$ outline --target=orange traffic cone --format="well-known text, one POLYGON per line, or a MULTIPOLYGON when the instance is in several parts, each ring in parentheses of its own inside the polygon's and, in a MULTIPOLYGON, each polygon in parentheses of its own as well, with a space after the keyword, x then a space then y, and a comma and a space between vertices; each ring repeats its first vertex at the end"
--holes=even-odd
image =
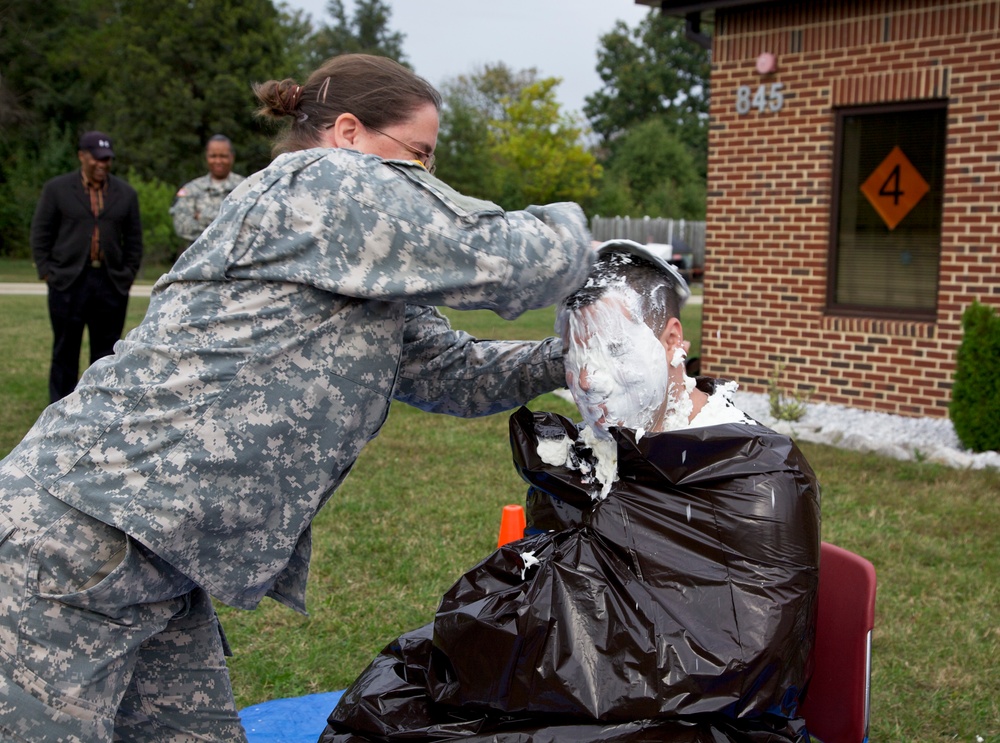
POLYGON ((519 505, 506 505, 503 508, 497 546, 498 548, 510 542, 521 539, 524 535, 526 521, 523 507, 519 505))

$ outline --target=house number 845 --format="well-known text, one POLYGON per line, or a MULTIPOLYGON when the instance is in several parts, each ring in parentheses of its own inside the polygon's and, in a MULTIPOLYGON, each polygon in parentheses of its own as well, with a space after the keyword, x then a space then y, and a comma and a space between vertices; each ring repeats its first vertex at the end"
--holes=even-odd
POLYGON ((769 85, 761 84, 754 93, 749 86, 738 86, 736 100, 736 110, 739 115, 748 114, 751 108, 755 108, 762 113, 768 110, 775 112, 779 111, 783 106, 783 83, 776 82, 769 85))

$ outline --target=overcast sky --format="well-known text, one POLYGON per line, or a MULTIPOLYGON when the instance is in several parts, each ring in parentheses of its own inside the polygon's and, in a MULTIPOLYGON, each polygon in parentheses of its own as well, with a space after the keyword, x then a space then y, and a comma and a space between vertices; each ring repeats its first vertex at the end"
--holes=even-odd
MULTIPOLYGON (((613 29, 618 19, 634 29, 650 9, 631 0, 387 0, 391 7, 390 28, 404 34, 403 46, 404 54, 417 73, 438 87, 446 80, 472 71, 486 64, 501 62, 516 71, 534 67, 541 77, 557 77, 563 80, 556 90, 558 99, 566 111, 582 112, 585 97, 599 90, 602 82, 596 72, 599 37, 613 29)), ((326 11, 326 0, 285 0, 294 9, 302 9, 317 21, 332 22, 326 11)), ((349 17, 353 14, 353 0, 344 0, 349 17)))

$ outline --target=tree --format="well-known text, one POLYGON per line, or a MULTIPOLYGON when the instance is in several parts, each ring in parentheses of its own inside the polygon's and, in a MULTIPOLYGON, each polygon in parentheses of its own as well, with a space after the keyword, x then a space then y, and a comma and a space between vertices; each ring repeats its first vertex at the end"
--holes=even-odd
POLYGON ((312 67, 316 67, 330 57, 345 53, 364 53, 391 58, 408 66, 402 50, 404 34, 389 30, 391 9, 385 0, 357 0, 352 18, 348 18, 342 0, 328 0, 327 11, 336 23, 332 26, 323 25, 314 33, 309 42, 312 67))
POLYGON ((537 71, 532 68, 516 72, 502 63, 484 65, 465 75, 460 75, 442 85, 443 108, 441 114, 441 127, 436 150, 439 174, 452 186, 463 193, 484 198, 495 198, 494 190, 496 183, 493 171, 497 164, 493 155, 491 134, 507 116, 506 102, 519 98, 522 89, 538 81, 537 71))
POLYGON ((583 201, 597 193, 594 185, 600 177, 600 168, 582 143, 584 124, 572 116, 563 115, 555 98, 557 78, 539 79, 534 68, 516 72, 501 63, 481 67, 469 75, 461 76, 443 86, 444 107, 438 146, 438 173, 459 191, 491 200, 507 208, 522 208, 529 203, 544 203, 560 200, 583 201))
POLYGON ((97 93, 93 127, 110 132, 116 141, 116 167, 135 170, 141 176, 178 184, 204 172, 203 149, 206 140, 216 132, 228 135, 236 146, 237 170, 256 170, 270 162, 270 141, 253 114, 255 103, 251 89, 252 82, 288 76, 293 70, 287 55, 287 36, 281 17, 270 0, 245 0, 239 4, 221 0, 199 0, 182 4, 171 0, 143 0, 124 4, 106 33, 110 45, 104 56, 105 64, 116 71, 113 79, 97 93))
POLYGON ((586 99, 584 110, 594 131, 602 137, 606 145, 610 145, 632 127, 651 118, 660 118, 694 154, 699 168, 703 174, 707 160, 707 123, 710 65, 710 53, 684 37, 684 21, 652 10, 633 31, 620 20, 611 32, 601 38, 597 69, 604 87, 586 99))
POLYGON ((3 99, 17 104, 17 122, 12 122, 14 109, 5 105, 0 128, 0 228, 7 252, 26 256, 28 227, 38 193, 47 178, 76 167, 76 145, 79 134, 89 129, 104 129, 115 139, 116 171, 176 186, 204 172, 203 144, 213 133, 222 132, 235 141, 238 172, 255 171, 270 162, 270 137, 253 115, 252 82, 289 76, 303 66, 302 40, 312 30, 299 13, 277 10, 271 0, 246 0, 238 4, 225 0, 132 0, 108 4, 93 0, 1 0, 0 5, 0 64, 3 99))
POLYGON ((0 73, 0 132, 4 129, 21 123, 25 121, 27 117, 26 113, 19 103, 16 94, 5 84, 2 73, 0 73))
POLYGON ((505 118, 497 123, 492 136, 493 157, 499 166, 494 171, 497 202, 507 208, 522 208, 527 204, 537 204, 558 201, 584 201, 596 195, 595 182, 601 177, 601 169, 592 153, 588 152, 581 143, 583 124, 573 117, 561 114, 559 105, 555 99, 555 89, 559 82, 557 78, 547 78, 524 87, 515 99, 506 99, 505 118))
POLYGON ((437 173, 458 191, 480 198, 488 198, 490 191, 490 174, 492 167, 490 148, 489 120, 483 116, 481 111, 453 91, 444 90, 440 126, 436 151, 437 173))
POLYGON ((634 126, 621 136, 616 144, 614 157, 607 163, 607 176, 592 207, 597 214, 696 219, 703 219, 705 214, 705 182, 688 148, 662 119, 654 117, 634 126))
POLYGON ((107 72, 89 64, 94 36, 103 17, 93 0, 48 0, 41 4, 33 0, 5 0, 0 7, 0 136, 0 253, 21 256, 29 255, 28 238, 30 222, 41 187, 45 180, 78 165, 75 154, 79 125, 93 110, 95 92, 106 78, 107 72))

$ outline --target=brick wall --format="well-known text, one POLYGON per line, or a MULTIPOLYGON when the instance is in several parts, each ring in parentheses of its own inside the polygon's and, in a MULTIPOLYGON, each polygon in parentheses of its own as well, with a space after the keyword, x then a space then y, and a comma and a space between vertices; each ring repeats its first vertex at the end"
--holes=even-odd
POLYGON ((764 392, 777 365, 783 365, 782 389, 813 390, 810 399, 911 416, 946 417, 963 310, 975 299, 1000 308, 1000 0, 935 2, 915 0, 861 0, 775 3, 747 10, 717 11, 714 31, 702 360, 705 373, 738 380, 746 391, 764 392), (929 322, 838 316, 826 311, 835 107, 945 98, 949 105, 937 320, 929 322), (782 82, 784 101, 780 111, 737 113, 737 87, 782 82), (765 51, 777 55, 777 71, 762 75, 755 70, 758 56, 765 51))

